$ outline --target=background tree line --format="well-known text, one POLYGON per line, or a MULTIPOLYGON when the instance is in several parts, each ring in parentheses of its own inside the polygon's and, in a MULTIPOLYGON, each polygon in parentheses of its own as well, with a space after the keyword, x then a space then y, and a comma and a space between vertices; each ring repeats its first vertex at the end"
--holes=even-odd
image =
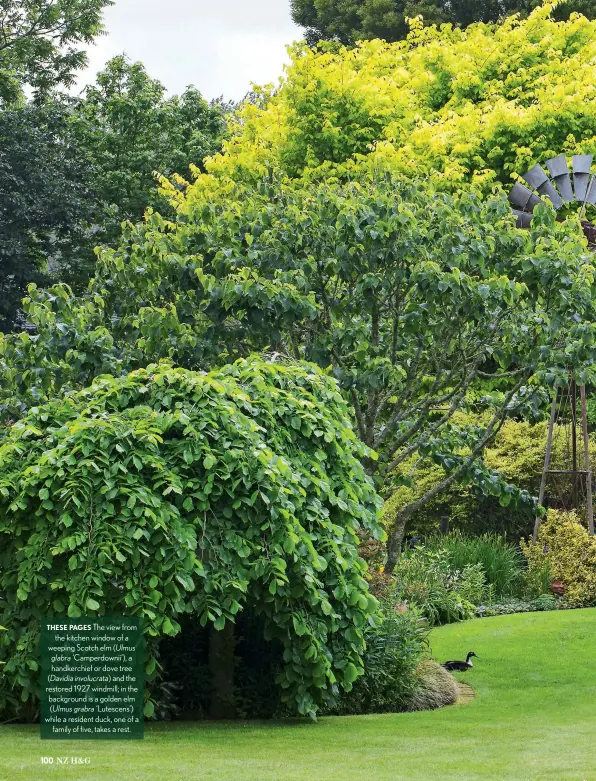
MULTIPOLYGON (((292 19, 304 29, 307 42, 312 46, 321 41, 336 41, 349 46, 361 41, 379 38, 391 43, 405 39, 409 31, 408 19, 421 16, 426 24, 450 24, 463 28, 475 23, 497 23, 514 14, 518 14, 523 18, 541 4, 540 0, 484 0, 477 2, 469 0, 371 0, 291 0, 292 19)), ((594 18, 596 5, 593 0, 573 0, 557 4, 554 17, 559 20, 568 19, 572 13, 580 13, 590 19, 594 18)))
POLYGON ((221 101, 207 102, 196 88, 189 86, 181 96, 167 96, 164 85, 149 76, 142 64, 129 62, 124 56, 115 57, 78 98, 64 92, 74 81, 76 71, 85 64, 85 54, 79 47, 101 33, 101 11, 109 2, 94 0, 32 3, 1 0, 0 7, 0 124, 0 330, 9 331, 19 320, 20 301, 29 282, 66 281, 80 291, 93 273, 96 245, 112 245, 118 238, 123 220, 139 221, 149 206, 171 215, 158 189, 156 175, 190 178, 190 163, 200 168, 203 158, 220 150, 225 130, 225 115, 232 108, 221 101))

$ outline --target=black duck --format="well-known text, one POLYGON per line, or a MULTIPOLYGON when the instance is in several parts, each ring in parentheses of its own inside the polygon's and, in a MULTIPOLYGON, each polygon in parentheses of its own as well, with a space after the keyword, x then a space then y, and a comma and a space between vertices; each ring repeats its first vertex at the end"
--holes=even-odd
POLYGON ((442 667, 448 670, 453 671, 465 671, 473 667, 471 660, 471 657, 475 657, 478 658, 476 654, 472 651, 468 653, 465 661, 456 660, 452 661, 448 661, 442 664, 442 667))

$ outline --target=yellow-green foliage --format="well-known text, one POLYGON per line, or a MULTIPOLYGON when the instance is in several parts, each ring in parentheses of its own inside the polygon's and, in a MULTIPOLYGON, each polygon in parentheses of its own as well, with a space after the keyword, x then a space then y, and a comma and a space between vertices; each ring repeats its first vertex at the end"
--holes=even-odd
MULTIPOLYGON (((414 453, 401 463, 395 474, 409 479, 412 484, 400 486, 383 505, 382 518, 384 524, 388 529, 392 525, 396 515, 402 507, 420 498, 438 483, 445 478, 445 471, 429 459, 420 460, 418 453, 414 453)), ((485 416, 475 416, 462 412, 456 412, 451 419, 453 424, 462 426, 475 424, 480 426, 485 416)), ((448 493, 448 503, 453 505, 467 493, 467 489, 455 485, 448 493)), ((441 495, 433 504, 432 516, 437 517, 437 504, 445 501, 445 495, 441 495)))
MULTIPOLYGON (((508 420, 503 425, 493 445, 486 450, 484 459, 487 466, 504 474, 508 480, 530 490, 536 490, 543 469, 547 435, 547 422, 542 422, 535 424, 523 421, 508 420)), ((558 457, 563 444, 563 436, 554 436, 556 451, 553 455, 558 457)))
POLYGON ((487 187, 496 180, 511 184, 512 176, 524 173, 532 164, 559 153, 594 152, 596 139, 596 23, 574 13, 566 23, 551 20, 549 6, 538 8, 524 21, 511 16, 500 26, 477 24, 464 29, 425 28, 415 19, 409 38, 402 42, 366 41, 349 50, 330 44, 326 50, 312 50, 300 43, 291 48, 291 63, 277 91, 269 90, 258 104, 243 107, 223 154, 212 159, 189 193, 187 204, 203 203, 230 180, 254 181, 271 170, 290 177, 346 174, 354 164, 418 174, 434 171, 451 185, 468 180, 487 187))
POLYGON ((562 581, 565 586, 565 599, 571 606, 580 607, 596 604, 596 538, 588 533, 587 529, 581 524, 575 512, 565 512, 550 510, 545 521, 541 524, 536 545, 531 542, 521 542, 522 550, 528 561, 529 575, 541 573, 547 565, 550 575, 551 582, 562 581))
MULTIPOLYGON (((499 471, 506 479, 521 488, 537 494, 543 468, 547 435, 547 422, 533 424, 525 421, 507 420, 499 431, 495 441, 484 452, 484 462, 489 468, 499 471)), ((485 530, 485 524, 474 516, 489 509, 496 521, 503 513, 503 527, 496 525, 493 531, 508 531, 507 518, 514 520, 515 512, 508 508, 500 508, 496 499, 489 497, 483 501, 466 486, 456 485, 434 499, 413 517, 409 531, 424 533, 437 530, 440 515, 448 516, 452 525, 475 531, 485 530)), ((399 473, 411 478, 411 486, 401 486, 385 503, 383 509, 383 523, 390 528, 400 508, 421 497, 445 477, 444 470, 428 459, 418 462, 418 456, 414 455, 400 465, 399 473)), ((551 457, 553 465, 564 466, 569 463, 566 452, 567 444, 567 431, 564 426, 556 426, 554 431, 551 457)), ((474 416, 468 413, 455 413, 453 422, 459 425, 482 424, 486 416, 474 416)), ((590 434, 590 450, 592 463, 596 462, 596 435, 590 434)), ((578 428, 578 438, 581 443, 581 435, 578 428)), ((531 525, 532 519, 528 518, 527 523, 531 525)))
MULTIPOLYGON (((543 469, 546 446, 548 423, 544 422, 534 424, 522 421, 508 420, 503 425, 493 445, 485 450, 485 462, 488 467, 498 470, 510 481, 529 490, 537 490, 543 469)), ((553 433, 551 456, 551 467, 570 468, 569 439, 570 429, 563 425, 555 425, 553 433)), ((591 433, 589 445, 592 463, 596 457, 596 437, 591 433)), ((577 430, 578 442, 582 443, 580 426, 577 430)), ((579 448, 583 451, 580 443, 579 448)))

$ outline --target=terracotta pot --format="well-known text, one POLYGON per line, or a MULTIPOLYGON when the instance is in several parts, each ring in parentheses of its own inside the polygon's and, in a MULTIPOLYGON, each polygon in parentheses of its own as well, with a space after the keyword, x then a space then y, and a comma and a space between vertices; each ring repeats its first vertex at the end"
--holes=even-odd
POLYGON ((558 581, 553 582, 551 586, 551 590, 554 594, 561 595, 565 595, 565 584, 560 580, 556 580, 558 581))

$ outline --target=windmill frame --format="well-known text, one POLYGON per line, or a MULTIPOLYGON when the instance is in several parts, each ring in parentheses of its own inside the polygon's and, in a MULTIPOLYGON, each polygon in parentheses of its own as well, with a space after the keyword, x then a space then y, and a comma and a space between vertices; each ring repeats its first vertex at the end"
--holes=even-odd
MULTIPOLYGON (((545 457, 538 498, 538 505, 543 506, 547 484, 549 477, 556 475, 567 475, 571 477, 572 483, 572 504, 574 509, 579 509, 579 493, 578 489, 582 476, 585 482, 586 514, 589 534, 594 535, 594 523, 592 489, 592 473, 590 461, 586 395, 585 385, 577 386, 571 372, 568 387, 571 416, 571 469, 553 469, 551 464, 553 437, 557 420, 557 412, 563 405, 563 395, 564 389, 558 389, 555 393, 551 406, 551 412, 548 427, 545 457), (579 468, 577 433, 577 396, 578 390, 581 404, 581 427, 583 446, 584 469, 579 468)), ((536 544, 539 530, 542 519, 536 514, 533 535, 533 543, 536 544)))
MULTIPOLYGON (((584 220, 587 205, 596 206, 596 176, 591 173, 593 156, 588 154, 573 155, 570 172, 566 155, 562 154, 545 161, 546 172, 538 162, 522 176, 528 187, 517 181, 510 192, 509 198, 518 228, 527 228, 531 226, 534 208, 539 204, 549 200, 555 210, 574 202, 580 204, 579 216, 588 244, 592 249, 596 248, 596 226, 584 220)), ((570 475, 572 482, 572 504, 575 509, 579 508, 579 486, 581 477, 585 480, 586 512, 589 534, 594 535, 594 523, 592 497, 592 473, 590 464, 586 396, 585 386, 577 386, 570 367, 568 390, 571 418, 571 469, 554 469, 551 465, 553 437, 557 420, 557 411, 564 402, 564 389, 557 390, 552 401, 545 456, 538 498, 539 506, 543 505, 549 477, 556 475, 570 475), (577 433, 577 397, 578 389, 581 403, 581 428, 583 443, 584 469, 579 469, 577 433)), ((535 519, 533 539, 536 544, 541 518, 537 515, 535 519)))

